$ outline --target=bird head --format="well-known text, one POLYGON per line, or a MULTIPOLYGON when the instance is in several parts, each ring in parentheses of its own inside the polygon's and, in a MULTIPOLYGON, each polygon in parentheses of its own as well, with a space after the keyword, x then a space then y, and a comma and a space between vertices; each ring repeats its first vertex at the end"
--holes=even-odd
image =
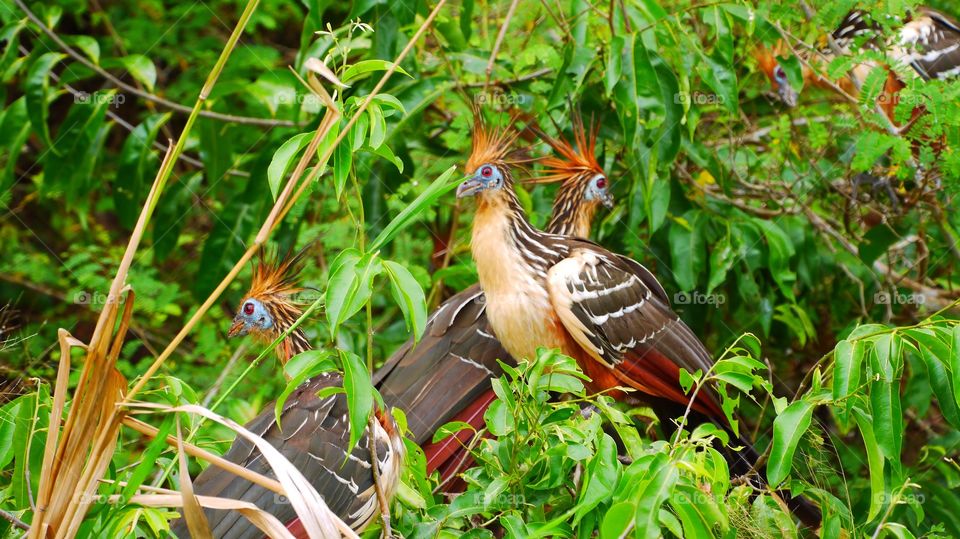
MULTIPOLYGON (((260 342, 271 343, 288 329, 302 314, 302 307, 294 300, 294 295, 303 290, 297 283, 303 260, 307 247, 295 255, 283 257, 266 255, 262 255, 254 267, 251 286, 238 308, 227 336, 232 337, 250 335, 260 342)), ((288 336, 283 346, 277 346, 278 353, 284 362, 297 353, 310 347, 303 333, 298 328, 288 336)))
POLYGON ((243 336, 250 334, 267 336, 266 334, 271 333, 275 324, 273 317, 262 300, 254 297, 246 297, 236 314, 227 335, 228 337, 243 336))
POLYGON ((798 92, 789 81, 786 72, 777 57, 779 51, 782 47, 782 42, 778 42, 775 47, 771 49, 762 44, 756 49, 755 54, 760 68, 770 81, 772 89, 776 92, 777 97, 786 105, 791 108, 796 106, 798 102, 798 92))
POLYGON ((457 190, 457 197, 460 198, 474 196, 484 192, 502 189, 506 184, 506 175, 496 163, 485 163, 480 165, 468 179, 461 183, 457 190))
POLYGON ((588 202, 595 204, 601 204, 608 208, 614 207, 614 199, 608 188, 609 184, 608 180, 603 172, 599 172, 591 177, 584 187, 583 195, 583 199, 588 202))
POLYGON ((543 175, 527 181, 531 183, 560 183, 553 208, 553 217, 547 229, 554 233, 584 237, 588 236, 593 218, 599 206, 613 207, 614 201, 608 177, 596 158, 596 143, 599 124, 595 123, 589 131, 585 127, 578 113, 572 116, 573 132, 573 143, 560 137, 554 138, 538 127, 530 128, 554 150, 554 154, 540 159, 544 167, 543 175))
POLYGON ((512 115, 505 127, 492 127, 486 123, 480 110, 474 110, 475 121, 472 136, 472 150, 466 164, 467 178, 457 189, 457 198, 473 196, 500 191, 511 185, 510 165, 519 162, 515 155, 512 146, 519 134, 513 126, 517 118, 516 114, 512 115))

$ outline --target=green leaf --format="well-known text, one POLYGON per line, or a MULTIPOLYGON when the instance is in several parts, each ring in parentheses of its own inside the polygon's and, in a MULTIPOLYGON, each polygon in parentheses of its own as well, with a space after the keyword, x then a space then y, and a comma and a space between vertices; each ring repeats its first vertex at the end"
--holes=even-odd
POLYGON ((465 41, 469 43, 472 31, 473 17, 473 13, 475 2, 474 0, 462 0, 460 13, 459 17, 459 21, 461 33, 465 41))
POLYGON ((477 429, 470 424, 462 421, 452 421, 441 426, 434 434, 432 440, 433 444, 458 433, 464 430, 468 430, 475 433, 477 429))
POLYGON ((353 164, 353 150, 348 140, 344 139, 335 149, 333 155, 333 173, 336 196, 339 200, 342 196, 353 164))
POLYGON ((140 210, 159 163, 159 158, 152 145, 162 126, 170 119, 170 112, 159 115, 151 115, 131 132, 121 148, 120 157, 114 188, 114 204, 119 222, 125 227, 132 228, 138 218, 140 210))
POLYGON ((853 409, 855 419, 862 436, 868 460, 868 469, 870 478, 871 494, 869 510, 866 522, 872 521, 879 513, 884 504, 885 494, 884 460, 882 456, 874 434, 872 418, 858 406, 853 409))
POLYGON ((384 143, 386 136, 386 121, 382 110, 376 102, 371 102, 366 111, 370 121, 370 130, 369 143, 372 148, 378 148, 384 143))
POLYGON ((140 461, 130 475, 126 476, 127 483, 123 488, 121 496, 125 503, 139 490, 147 476, 156 471, 157 458, 168 448, 167 437, 172 431, 176 423, 176 415, 170 415, 163 422, 159 428, 157 434, 150 442, 145 451, 140 454, 140 461))
POLYGON ((616 539, 627 537, 627 533, 633 526, 634 515, 636 511, 636 505, 631 502, 620 502, 612 505, 608 511, 604 515, 600 532, 600 539, 616 539))
POLYGON ((351 248, 341 252, 330 267, 330 277, 326 294, 326 312, 330 329, 330 338, 334 339, 341 325, 360 310, 370 298, 372 293, 372 279, 382 271, 382 264, 375 252, 362 255, 358 250, 351 248))
POLYGON ((17 423, 12 419, 19 416, 20 412, 20 407, 23 403, 28 402, 32 405, 32 395, 25 395, 12 400, 0 407, 0 446, 0 469, 6 469, 7 465, 12 461, 15 455, 15 438, 19 433, 14 429, 17 423))
POLYGON ((494 479, 484 488, 483 502, 484 509, 488 509, 495 501, 506 489, 509 485, 510 478, 507 476, 501 476, 494 479))
POLYGON ((850 395, 859 387, 863 362, 864 347, 860 339, 854 343, 848 340, 841 340, 835 348, 834 355, 835 364, 833 374, 833 400, 840 400, 850 395))
POLYGON ((276 200, 279 194, 281 184, 292 164, 294 159, 299 153, 309 142, 314 134, 311 132, 296 135, 290 138, 279 147, 274 154, 267 171, 267 176, 270 190, 274 200, 276 200))
POLYGON ((792 403, 775 419, 772 445, 767 468, 768 481, 771 487, 777 488, 787 477, 792 469, 794 453, 800 440, 811 424, 814 403, 810 400, 802 399, 792 403))
POLYGON ((321 373, 333 371, 337 367, 331 357, 332 352, 328 350, 309 350, 296 355, 282 366, 288 380, 286 386, 274 403, 275 418, 277 426, 281 426, 281 415, 285 404, 290 395, 300 387, 304 381, 321 373))
POLYGON ((232 135, 229 130, 230 124, 207 118, 199 118, 197 122, 197 130, 199 137, 200 158, 204 164, 204 173, 209 185, 216 185, 223 180, 233 161, 231 150, 232 135))
POLYGON ((960 325, 955 325, 952 332, 952 344, 950 352, 949 361, 953 375, 953 390, 955 399, 959 405, 960 403, 960 325))
POLYGON ((955 378, 958 374, 951 371, 950 358, 950 347, 931 334, 926 333, 922 330, 911 330, 907 333, 917 340, 920 356, 926 369, 927 377, 937 399, 941 412, 948 423, 956 428, 960 428, 960 410, 957 405, 957 397, 954 391, 955 378))
POLYGON ((900 395, 900 380, 898 379, 899 345, 890 333, 879 336, 875 341, 871 356, 873 372, 879 378, 871 383, 870 396, 873 421, 876 437, 884 456, 892 462, 900 462, 904 426, 900 395))
POLYGON ((100 54, 100 50, 99 43, 92 37, 84 35, 77 35, 75 36, 65 36, 64 41, 85 53, 94 64, 99 64, 100 54))
POLYGON ((21 97, 7 107, 0 122, 0 148, 4 160, 2 166, 2 176, 0 176, 0 197, 7 196, 16 179, 15 166, 30 134, 31 126, 26 107, 26 97, 21 97))
MULTIPOLYGON (((374 399, 373 394, 374 390, 370 375, 364 362, 358 355, 348 351, 338 350, 344 368, 344 388, 347 396, 350 422, 350 441, 348 447, 355 447, 367 426, 368 420, 373 409, 374 399)), ((350 455, 346 454, 345 460, 350 455)))
POLYGON ((688 210, 678 223, 670 227, 668 235, 671 252, 671 258, 674 277, 680 289, 688 292, 696 287, 698 279, 705 265, 706 251, 705 240, 703 236, 703 213, 699 210, 688 210))
POLYGON ((511 414, 511 409, 507 406, 503 400, 494 400, 485 412, 484 417, 488 429, 494 436, 504 436, 513 431, 515 425, 514 418, 511 414))
POLYGON ((212 223, 213 227, 204 243, 197 275, 191 287, 193 294, 200 299, 205 298, 231 269, 246 249, 244 242, 266 216, 271 206, 267 188, 262 181, 260 174, 255 174, 245 180, 247 184, 240 189, 241 181, 233 180, 238 186, 238 191, 223 204, 223 208, 212 223))
POLYGON ((396 216, 380 233, 370 244, 369 250, 377 251, 383 248, 395 235, 408 226, 411 222, 422 214, 443 195, 453 190, 459 182, 450 181, 457 167, 453 166, 448 169, 409 205, 396 216))
POLYGON ((635 528, 634 535, 641 538, 654 539, 660 536, 660 510, 663 504, 670 496, 672 490, 679 480, 679 470, 675 463, 665 458, 657 459, 650 465, 651 469, 648 473, 650 478, 641 482, 638 488, 633 492, 637 503, 637 510, 635 518, 635 528))
POLYGON ((701 61, 698 65, 698 71, 704 81, 719 97, 719 102, 732 114, 736 114, 738 109, 737 88, 737 79, 734 71, 723 59, 715 58, 713 54, 708 55, 700 52, 699 56, 701 61))
POLYGON ((133 78, 140 82, 149 91, 153 93, 157 77, 156 69, 152 61, 144 55, 135 54, 123 57, 118 59, 119 63, 124 66, 133 78))
POLYGON ((412 332, 416 343, 419 339, 425 328, 427 317, 426 299, 423 289, 406 267, 393 261, 383 260, 384 270, 389 278, 394 299, 401 308, 408 330, 412 332))
POLYGON ((729 235, 722 239, 718 245, 712 245, 710 251, 710 260, 709 264, 710 270, 708 283, 706 293, 709 296, 715 288, 724 282, 729 271, 733 266, 736 260, 736 254, 730 243, 729 235))
POLYGON ((46 146, 56 148, 50 136, 50 130, 47 122, 48 116, 48 104, 50 100, 49 87, 49 75, 54 66, 67 56, 61 53, 49 52, 42 55, 33 62, 28 71, 24 82, 27 113, 32 124, 46 146))
POLYGON ((617 458, 616 443, 608 434, 603 433, 600 438, 596 453, 587 465, 587 478, 581 490, 576 509, 575 525, 585 515, 605 500, 609 499, 613 493, 620 475, 621 466, 617 458))
POLYGON ((782 228, 770 221, 755 218, 752 222, 760 228, 767 242, 768 250, 768 268, 784 296, 793 301, 794 297, 792 286, 796 279, 796 275, 790 268, 790 260, 796 252, 789 237, 782 228))
POLYGON ((68 112, 57 133, 58 151, 48 154, 45 165, 44 176, 47 181, 43 188, 55 187, 63 190, 68 208, 87 203, 90 191, 96 188, 93 171, 96 159, 102 154, 101 150, 112 123, 105 125, 105 116, 108 108, 113 102, 115 91, 99 92, 84 101, 75 103, 68 112))
MULTIPOLYGON (((362 60, 348 67, 343 73, 339 80, 345 84, 350 84, 353 80, 358 80, 374 72, 385 71, 389 69, 395 63, 377 59, 371 60, 362 60)), ((397 66, 395 71, 411 78, 413 77, 401 67, 397 66)))

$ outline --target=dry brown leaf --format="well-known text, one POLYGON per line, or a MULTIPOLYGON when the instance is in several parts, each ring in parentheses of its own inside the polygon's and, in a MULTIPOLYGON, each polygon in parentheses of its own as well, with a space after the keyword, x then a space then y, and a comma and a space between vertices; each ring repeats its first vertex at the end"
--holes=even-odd
POLYGON ((176 421, 177 433, 180 484, 183 503, 184 517, 191 535, 194 539, 212 539, 212 534, 207 518, 194 493, 191 479, 189 474, 186 455, 183 449, 181 425, 178 416, 176 421))
MULTIPOLYGON (((196 496, 197 503, 202 507, 220 510, 234 510, 240 513, 259 529, 272 539, 294 539, 294 537, 276 517, 251 503, 232 499, 206 496, 196 496)), ((142 494, 131 497, 130 502, 147 507, 182 507, 183 497, 179 494, 142 494)), ((110 501, 119 501, 119 496, 110 497, 110 501)))
POLYGON ((286 495, 309 536, 318 539, 334 539, 343 536, 354 538, 358 537, 355 532, 327 507, 326 503, 309 481, 271 444, 236 422, 198 405, 184 405, 176 407, 153 403, 131 403, 129 407, 168 413, 183 412, 197 414, 219 423, 233 430, 256 446, 272 468, 286 495))

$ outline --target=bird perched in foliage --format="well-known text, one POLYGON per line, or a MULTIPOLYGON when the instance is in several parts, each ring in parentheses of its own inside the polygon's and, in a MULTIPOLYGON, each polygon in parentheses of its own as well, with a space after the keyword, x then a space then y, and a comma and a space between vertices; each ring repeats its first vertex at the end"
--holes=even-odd
MULTIPOLYGON (((400 348, 376 374, 375 383, 388 406, 399 407, 406 412, 410 431, 415 442, 424 446, 428 473, 438 469, 446 479, 462 468, 466 455, 463 446, 473 434, 467 430, 432 444, 431 438, 440 426, 450 421, 463 421, 479 429, 483 426, 483 413, 494 397, 489 380, 503 373, 496 359, 513 362, 493 335, 486 318, 484 297, 479 285, 474 285, 443 303, 429 318, 422 340, 417 344, 411 339, 400 348)), ((546 172, 534 182, 541 183, 560 182, 547 231, 561 235, 588 237, 594 216, 601 205, 611 206, 613 200, 608 188, 608 180, 595 158, 596 132, 587 133, 579 116, 573 118, 574 144, 539 133, 559 156, 542 159, 546 172)), ((499 139, 505 134, 481 123, 476 126, 473 139, 475 149, 488 148, 492 145, 509 148, 510 141, 499 139)), ((467 171, 472 172, 480 163, 475 150, 467 165, 467 171)))
MULTIPOLYGON (((491 141, 490 148, 475 148, 475 172, 457 188, 457 197, 476 197, 471 246, 481 286, 486 296, 486 312, 491 328, 505 349, 515 358, 533 358, 538 347, 553 348, 575 359, 589 379, 588 389, 632 401, 633 396, 615 388, 626 387, 636 389, 663 420, 680 416, 689 402, 697 422, 710 421, 733 431, 716 394, 710 387, 702 387, 692 402, 680 387, 680 370, 708 372, 713 364, 712 357, 698 338, 672 310, 666 292, 651 272, 634 260, 609 251, 585 239, 560 236, 539 231, 529 224, 514 190, 514 179, 501 142, 511 139, 507 136, 491 141)), ((740 474, 749 470, 757 457, 755 452, 730 453, 732 470, 740 474)), ((813 523, 816 514, 803 514, 813 523)))
MULTIPOLYGON (((273 404, 268 407, 244 427, 271 443, 309 480, 331 510, 357 532, 368 526, 380 512, 372 471, 368 429, 355 447, 348 451, 350 431, 347 397, 342 391, 321 398, 317 392, 343 386, 343 379, 339 373, 323 373, 302 384, 284 402, 278 427, 273 404)), ((296 284, 305 250, 279 261, 262 259, 255 266, 251 288, 241 303, 229 332, 231 336, 249 334, 262 342, 271 343, 289 329, 303 312, 291 296, 301 290, 296 284)), ((297 537, 306 536, 296 517, 293 506, 272 491, 211 465, 200 474, 193 484, 195 494, 248 501, 273 514, 297 537)), ((386 499, 391 499, 398 485, 405 447, 397 426, 388 412, 377 410, 373 425, 380 484, 386 499)), ((214 537, 259 538, 264 534, 237 512, 204 509, 214 537)), ((225 459, 272 478, 271 467, 251 443, 239 437, 225 455, 225 459)), ((312 348, 303 331, 297 326, 276 348, 280 361, 285 363, 294 356, 312 348)), ((185 522, 181 519, 172 529, 180 537, 188 536, 185 522)))
MULTIPOLYGON (((936 79, 946 79, 960 75, 960 23, 943 13, 928 7, 920 6, 910 13, 896 29, 895 34, 885 43, 880 34, 883 30, 880 24, 870 18, 867 12, 857 9, 850 11, 841 22, 831 36, 838 50, 847 54, 857 39, 867 39, 866 46, 873 50, 887 49, 892 59, 911 67, 915 75, 925 80, 936 79)), ((790 106, 797 105, 798 91, 790 84, 785 71, 776 57, 782 47, 782 42, 773 50, 762 47, 756 52, 760 67, 770 80, 773 88, 784 103, 790 106)), ((896 73, 888 67, 888 74, 880 101, 881 108, 893 122, 898 93, 905 86, 896 73)), ((835 55, 833 50, 828 49, 807 62, 803 69, 804 84, 830 88, 835 87, 813 68, 819 64, 826 65, 835 55)), ((862 82, 876 64, 862 63, 853 67, 854 76, 862 82)), ((858 91, 848 76, 835 83, 846 93, 856 96, 858 91)))

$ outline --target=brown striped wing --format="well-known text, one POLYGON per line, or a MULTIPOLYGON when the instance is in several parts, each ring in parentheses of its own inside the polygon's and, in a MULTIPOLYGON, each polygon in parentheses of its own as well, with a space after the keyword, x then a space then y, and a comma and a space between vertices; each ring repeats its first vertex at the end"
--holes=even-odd
MULTIPOLYGON (((348 456, 342 450, 349 444, 349 424, 346 396, 342 393, 320 398, 315 394, 325 388, 342 386, 342 376, 330 374, 312 379, 296 390, 285 403, 278 429, 272 404, 245 426, 275 446, 313 485, 333 512, 356 530, 365 527, 378 513, 366 433, 348 456)), ((248 501, 273 514, 283 523, 297 518, 294 509, 284 497, 211 465, 194 480, 194 492, 199 495, 215 496, 248 501)), ((236 539, 251 539, 263 537, 263 533, 237 512, 205 509, 206 515, 214 537, 228 537, 236 539)), ((256 449, 244 439, 238 439, 223 458, 269 477, 275 477, 270 466, 256 449)), ((399 475, 392 470, 402 452, 382 431, 378 431, 378 456, 384 476, 393 478, 394 487, 399 475)), ((173 531, 180 537, 190 537, 182 518, 174 524, 173 531)))
POLYGON ((484 295, 477 284, 448 299, 431 317, 421 340, 416 346, 410 341, 400 348, 376 374, 374 380, 388 407, 398 407, 405 412, 414 441, 422 445, 429 442, 438 428, 452 419, 490 388, 490 379, 503 373, 496 359, 514 362, 493 335, 486 318, 484 295))
POLYGON ((929 8, 921 7, 911 21, 904 25, 900 32, 903 43, 910 51, 905 60, 925 79, 939 78, 944 79, 960 75, 960 24, 949 16, 929 8))
MULTIPOLYGON (((595 359, 611 370, 620 382, 650 395, 685 404, 689 399, 679 386, 679 367, 692 372, 709 370, 714 362, 701 342, 671 309, 665 293, 653 275, 638 263, 583 242, 566 258, 548 271, 548 288, 552 303, 564 327, 579 345, 595 359)), ((723 417, 715 398, 707 391, 702 391, 695 408, 718 418, 723 417)))

